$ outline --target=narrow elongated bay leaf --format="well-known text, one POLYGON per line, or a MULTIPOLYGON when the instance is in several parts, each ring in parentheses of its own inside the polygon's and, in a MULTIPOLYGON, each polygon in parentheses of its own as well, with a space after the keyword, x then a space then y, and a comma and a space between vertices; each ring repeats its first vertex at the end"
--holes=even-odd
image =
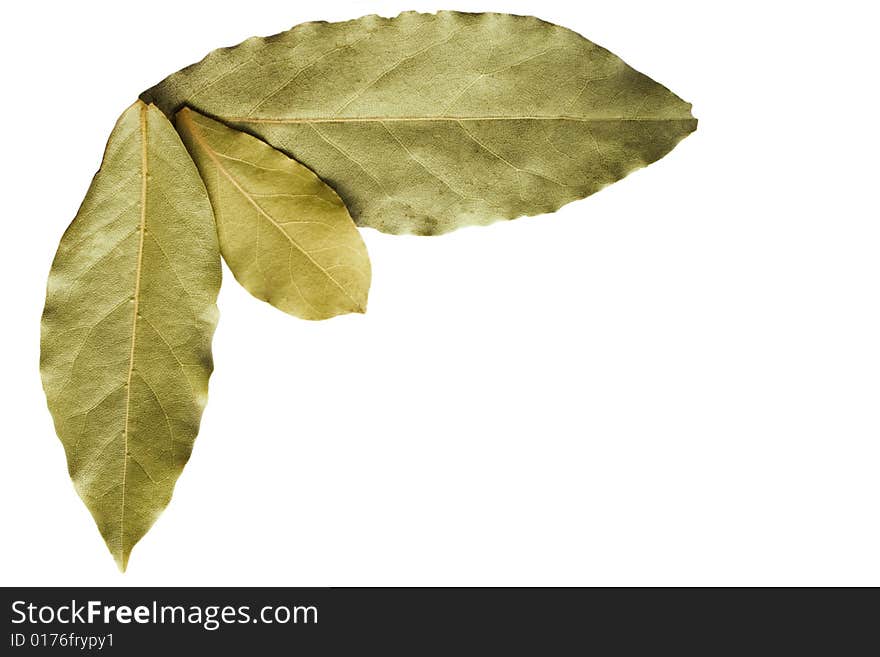
POLYGON ((215 215, 222 254, 236 278, 251 294, 289 313, 305 319, 318 320, 349 312, 364 312, 371 278, 370 262, 362 239, 344 204, 335 192, 304 166, 256 138, 185 108, 176 115, 177 127, 206 184, 215 215))
POLYGON ((171 115, 185 105, 253 134, 303 163, 335 188, 358 224, 393 233, 439 234, 461 226, 554 211, 567 202, 584 197, 662 157, 697 126, 688 103, 604 49, 569 30, 531 17, 443 12, 432 15, 409 12, 392 19, 370 16, 342 23, 307 23, 269 38, 250 38, 237 46, 213 51, 203 60, 170 76, 141 95, 171 115))
POLYGON ((169 501, 177 479, 191 452, 206 399, 208 380, 212 370, 211 341, 217 318, 216 300, 221 278, 218 247, 207 193, 197 171, 169 120, 156 108, 138 101, 122 114, 110 136, 104 158, 78 213, 62 239, 50 272, 41 334, 41 376, 56 429, 65 449, 70 475, 120 568, 125 570, 133 546, 142 538, 169 501))

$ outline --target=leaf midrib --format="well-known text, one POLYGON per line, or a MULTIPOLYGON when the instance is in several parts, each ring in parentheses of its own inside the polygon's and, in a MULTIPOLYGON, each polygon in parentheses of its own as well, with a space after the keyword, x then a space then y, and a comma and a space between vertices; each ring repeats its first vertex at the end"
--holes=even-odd
POLYGON ((582 117, 567 115, 538 115, 516 116, 505 115, 463 116, 438 115, 436 116, 375 116, 355 117, 351 116, 329 117, 260 117, 238 116, 218 116, 220 120, 233 123, 268 124, 350 123, 391 122, 442 122, 513 121, 568 121, 586 123, 651 122, 680 121, 690 121, 695 120, 693 116, 667 117, 582 117))
POLYGON ((140 285, 143 261, 143 250, 145 237, 147 184, 148 178, 147 137, 147 113, 148 109, 145 104, 141 104, 139 115, 139 126, 141 141, 141 188, 139 232, 139 239, 135 270, 135 281, 133 297, 131 340, 126 382, 126 394, 123 439, 123 463, 121 485, 120 524, 119 536, 120 544, 120 557, 123 569, 125 569, 125 553, 124 536, 126 479, 129 456, 128 440, 131 403, 131 393, 136 347, 137 323, 139 308, 140 285))

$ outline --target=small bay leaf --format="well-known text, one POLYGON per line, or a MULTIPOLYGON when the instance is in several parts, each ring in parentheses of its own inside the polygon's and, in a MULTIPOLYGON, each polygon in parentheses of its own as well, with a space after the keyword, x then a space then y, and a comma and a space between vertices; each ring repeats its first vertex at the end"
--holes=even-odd
POLYGON ((205 59, 172 75, 141 95, 171 115, 185 105, 257 136, 311 168, 341 195, 357 224, 392 233, 439 234, 462 226, 554 211, 564 204, 588 195, 665 155, 697 126, 689 103, 577 33, 532 17, 442 11, 435 14, 404 13, 393 19, 370 16, 341 23, 307 23, 272 37, 248 39, 237 46, 213 51, 205 59))
POLYGON ((340 314, 365 311, 371 275, 370 264, 364 243, 344 204, 334 191, 308 169, 262 141, 184 107, 176 116, 177 127, 205 182, 214 211, 222 254, 237 280, 252 294, 286 312, 305 319, 319 320, 340 314))
POLYGON ((78 214, 62 238, 50 272, 41 335, 41 374, 48 404, 66 452, 70 476, 121 570, 125 569, 133 546, 143 537, 170 500, 174 485, 189 457, 198 429, 212 369, 211 341, 217 319, 216 299, 221 277, 218 246, 208 196, 197 171, 169 120, 156 108, 138 101, 122 114, 110 136, 100 170, 96 174, 78 214))

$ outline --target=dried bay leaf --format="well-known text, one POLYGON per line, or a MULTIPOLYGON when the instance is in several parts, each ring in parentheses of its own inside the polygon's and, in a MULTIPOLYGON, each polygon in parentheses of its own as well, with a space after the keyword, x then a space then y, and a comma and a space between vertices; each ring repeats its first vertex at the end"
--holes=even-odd
POLYGON ((167 505, 177 479, 189 457, 198 429, 212 369, 211 341, 217 318, 216 300, 221 274, 216 234, 205 186, 173 127, 161 110, 138 101, 123 113, 110 136, 104 158, 77 215, 62 238, 50 272, 41 335, 41 376, 58 435, 63 443, 75 488, 92 514, 118 566, 125 570, 131 550, 167 505))
POLYGON ((291 314, 305 319, 320 320, 344 313, 365 311, 371 275, 369 258, 359 232, 340 198, 310 170, 255 137, 233 129, 185 107, 176 116, 177 127, 205 182, 214 211, 222 254, 236 278, 251 294, 291 314))
POLYGON ((439 234, 462 226, 554 211, 564 204, 582 198, 662 157, 697 127, 689 103, 576 33, 531 17, 443 12, 432 15, 408 12, 392 19, 370 16, 342 23, 307 23, 269 38, 251 38, 234 47, 214 51, 200 62, 177 72, 141 95, 171 115, 185 105, 253 134, 303 163, 337 190, 357 223, 393 233, 439 234))

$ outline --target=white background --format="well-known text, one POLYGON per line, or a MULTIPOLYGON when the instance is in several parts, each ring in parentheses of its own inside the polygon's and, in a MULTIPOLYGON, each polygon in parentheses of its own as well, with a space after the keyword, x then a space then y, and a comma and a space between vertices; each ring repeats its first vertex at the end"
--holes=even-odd
POLYGON ((870 3, 837 2, 822 11, 809 3, 608 2, 293 2, 151 2, 145 3, 11 3, 3 16, 2 173, 2 454, 0 458, 0 583, 7 585, 860 585, 880 585, 880 405, 880 214, 877 210, 877 51, 870 3), (46 277, 57 242, 79 206, 116 118, 141 90, 213 49, 311 20, 442 8, 535 14, 586 35, 693 103, 700 127, 663 160, 558 213, 428 238, 391 236, 364 230, 375 272, 368 313, 319 323, 299 321, 251 298, 226 272, 215 344, 216 369, 200 436, 168 509, 133 552, 128 573, 121 576, 72 486, 42 393, 38 371, 39 327, 46 277))

